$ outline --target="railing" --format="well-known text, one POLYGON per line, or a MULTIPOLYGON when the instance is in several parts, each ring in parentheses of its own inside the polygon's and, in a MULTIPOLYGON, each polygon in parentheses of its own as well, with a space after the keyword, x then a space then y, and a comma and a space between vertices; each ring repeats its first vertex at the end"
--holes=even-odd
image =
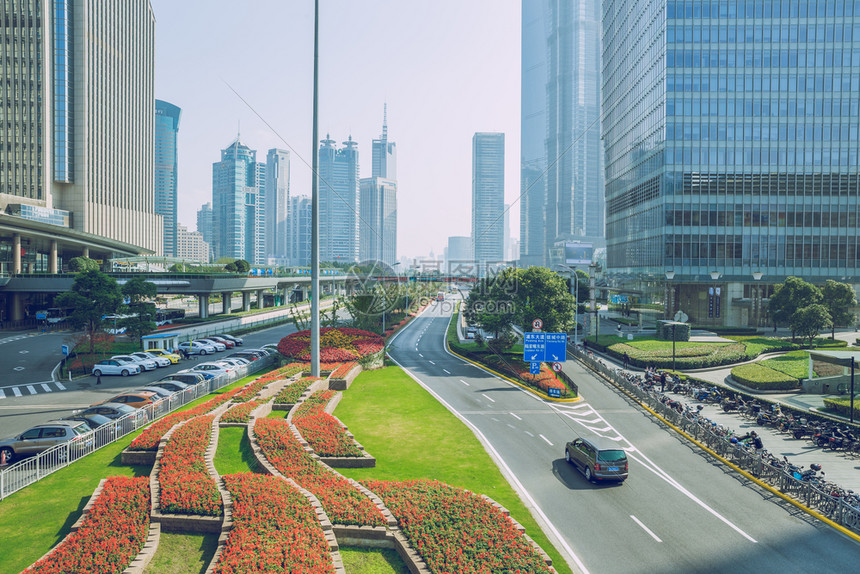
POLYGON ((267 356, 237 369, 228 375, 220 375, 173 394, 156 403, 148 405, 100 427, 93 431, 13 464, 0 472, 0 500, 28 486, 111 443, 145 426, 151 422, 195 400, 246 376, 261 370, 274 362, 274 356, 267 356))
POLYGON ((632 382, 601 361, 581 350, 570 350, 576 357, 590 368, 608 379, 654 411, 670 423, 706 446, 717 454, 788 496, 825 516, 834 522, 852 531, 860 533, 860 505, 846 501, 842 497, 830 494, 835 490, 814 482, 796 479, 787 469, 772 465, 758 453, 749 451, 732 443, 726 435, 715 432, 688 418, 683 414, 661 402, 656 394, 647 390, 632 382))

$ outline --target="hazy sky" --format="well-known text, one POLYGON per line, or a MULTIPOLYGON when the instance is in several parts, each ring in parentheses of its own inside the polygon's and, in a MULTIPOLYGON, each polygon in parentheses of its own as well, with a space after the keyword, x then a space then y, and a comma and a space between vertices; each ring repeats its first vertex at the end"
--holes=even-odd
MULTIPOLYGON (((350 135, 359 143, 362 178, 371 176, 371 139, 380 136, 384 101, 388 103, 389 139, 398 146, 398 257, 441 253, 449 235, 470 235, 471 189, 471 139, 476 130, 506 133, 506 203, 514 202, 519 195, 520 59, 520 0, 320 0, 320 137, 328 133, 340 143, 350 135)), ((220 150, 234 141, 241 122, 242 142, 258 151, 258 160, 264 161, 266 149, 291 146, 291 195, 310 194, 311 174, 313 19, 313 0, 256 0, 249 2, 217 0, 151 0, 157 18, 156 97, 182 107, 179 137, 179 222, 195 230, 197 209, 211 198, 211 164, 220 159, 220 150), (247 101, 247 105, 228 87, 228 83, 247 101)), ((511 235, 519 236, 519 206, 512 208, 511 235)))

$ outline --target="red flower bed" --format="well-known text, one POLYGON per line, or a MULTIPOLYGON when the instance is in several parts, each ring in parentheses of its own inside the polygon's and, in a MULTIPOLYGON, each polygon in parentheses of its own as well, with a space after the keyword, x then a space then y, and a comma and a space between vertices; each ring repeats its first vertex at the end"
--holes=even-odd
POLYGON ((225 413, 221 416, 221 422, 230 423, 245 423, 249 422, 251 412, 265 402, 261 401, 250 401, 248 402, 239 404, 232 407, 225 413))
POLYGON ((527 364, 520 361, 500 360, 496 357, 490 357, 486 361, 490 367, 514 377, 527 385, 534 387, 548 394, 550 388, 559 390, 562 397, 569 396, 571 392, 566 385, 556 377, 557 376, 547 364, 542 363, 539 375, 531 375, 527 364))
POLYGON ((312 506, 305 497, 281 479, 263 475, 240 473, 222 477, 233 499, 233 527, 214 570, 215 574, 227 574, 257 572, 335 573, 332 559, 326 539, 312 506))
POLYGON ((326 405, 336 393, 335 391, 327 390, 315 393, 298 406, 293 416, 292 421, 313 450, 320 456, 355 457, 360 457, 364 454, 355 444, 335 418, 324 411, 326 405))
POLYGON ((275 404, 295 404, 299 399, 303 392, 316 381, 321 380, 321 377, 304 377, 284 387, 275 398, 275 404))
MULTIPOLYGON (((320 360, 326 362, 346 362, 356 360, 378 352, 383 349, 384 339, 380 336, 363 330, 348 328, 322 328, 320 332, 320 360)), ((310 349, 311 337, 309 329, 290 335, 282 339, 278 345, 278 351, 286 357, 306 361, 310 360, 310 349)))
POLYGON ((258 381, 264 379, 270 382, 276 380, 287 379, 304 370, 309 370, 310 366, 309 363, 303 363, 293 362, 295 363, 290 363, 277 369, 258 377, 255 381, 258 381))
POLYGON ((476 494, 437 481, 418 480, 403 482, 370 481, 365 485, 380 497, 398 521, 405 536, 425 561, 432 573, 455 573, 462 574, 498 572, 527 574, 550 571, 536 551, 502 512, 476 494))
POLYGON ((216 485, 206 468, 204 456, 210 442, 213 416, 200 416, 190 421, 175 431, 165 446, 160 462, 161 466, 158 477, 160 488, 160 509, 164 513, 191 514, 209 516, 218 516, 221 512, 221 501, 220 494, 216 485))
POLYGON ((359 364, 354 361, 350 361, 352 362, 343 363, 332 372, 330 378, 335 379, 342 378, 346 377, 353 368, 359 364))
POLYGON ((65 574, 69 573, 112 574, 123 572, 143 547, 148 534, 150 501, 148 477, 135 478, 116 476, 107 479, 98 498, 94 503, 81 527, 66 537, 55 551, 29 568, 25 572, 43 574, 65 574))
POLYGON ((291 478, 318 498, 332 523, 348 525, 364 525, 375 526, 384 524, 383 516, 377 507, 362 493, 341 476, 329 470, 312 458, 299 444, 285 420, 272 418, 258 419, 253 427, 257 442, 269 462, 285 476, 291 478))

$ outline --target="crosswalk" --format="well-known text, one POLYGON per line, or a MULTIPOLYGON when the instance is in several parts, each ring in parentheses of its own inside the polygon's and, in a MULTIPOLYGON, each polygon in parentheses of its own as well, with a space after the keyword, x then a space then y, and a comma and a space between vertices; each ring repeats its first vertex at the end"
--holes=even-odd
POLYGON ((51 383, 41 383, 25 384, 0 388, 0 400, 7 398, 27 396, 43 393, 50 393, 56 390, 63 391, 67 387, 60 382, 53 382, 51 383))

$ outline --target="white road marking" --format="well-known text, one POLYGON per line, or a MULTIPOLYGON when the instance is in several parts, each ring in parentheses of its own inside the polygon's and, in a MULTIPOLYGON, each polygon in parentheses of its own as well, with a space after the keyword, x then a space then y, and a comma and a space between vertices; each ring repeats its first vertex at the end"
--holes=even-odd
POLYGON ((448 370, 443 368, 443 370, 446 374, 450 375, 451 374, 448 370))
POLYGON ((37 394, 37 392, 35 388, 31 385, 27 385, 26 387, 30 394, 37 394))
POLYGON ((460 382, 466 386, 470 386, 471 385, 467 382, 461 379, 460 382))
POLYGON ((41 384, 41 387, 47 392, 52 392, 53 390, 46 384, 41 384))
POLYGON ((423 354, 419 353, 419 357, 423 358, 424 357, 423 354))
POLYGON ((491 402, 495 402, 496 401, 487 395, 482 393, 482 396, 491 402))
POLYGON ((5 399, 6 397, 5 393, 1 388, 0 390, 0 399, 5 399))
POLYGON ((58 382, 55 383, 60 390, 66 390, 66 388, 62 383, 58 382))
POLYGON ((431 360, 428 361, 428 362, 433 365, 435 365, 435 362, 431 360))
POLYGON ((550 446, 554 446, 553 443, 548 440, 544 435, 540 434, 539 436, 550 446))
POLYGON ((515 418, 519 420, 521 420, 523 419, 514 413, 512 412, 509 414, 515 418))
POLYGON ((506 423, 508 427, 513 428, 511 429, 516 429, 516 427, 515 426, 510 424, 511 423, 506 423))
POLYGON ((526 434, 531 437, 534 437, 534 435, 528 431, 524 431, 525 433, 526 434))
POLYGON ((21 397, 22 395, 22 394, 18 387, 12 387, 12 390, 15 397, 21 397))
POLYGON ((659 543, 663 542, 657 535, 648 528, 637 518, 634 515, 630 515, 630 518, 644 530, 654 539, 659 543))

